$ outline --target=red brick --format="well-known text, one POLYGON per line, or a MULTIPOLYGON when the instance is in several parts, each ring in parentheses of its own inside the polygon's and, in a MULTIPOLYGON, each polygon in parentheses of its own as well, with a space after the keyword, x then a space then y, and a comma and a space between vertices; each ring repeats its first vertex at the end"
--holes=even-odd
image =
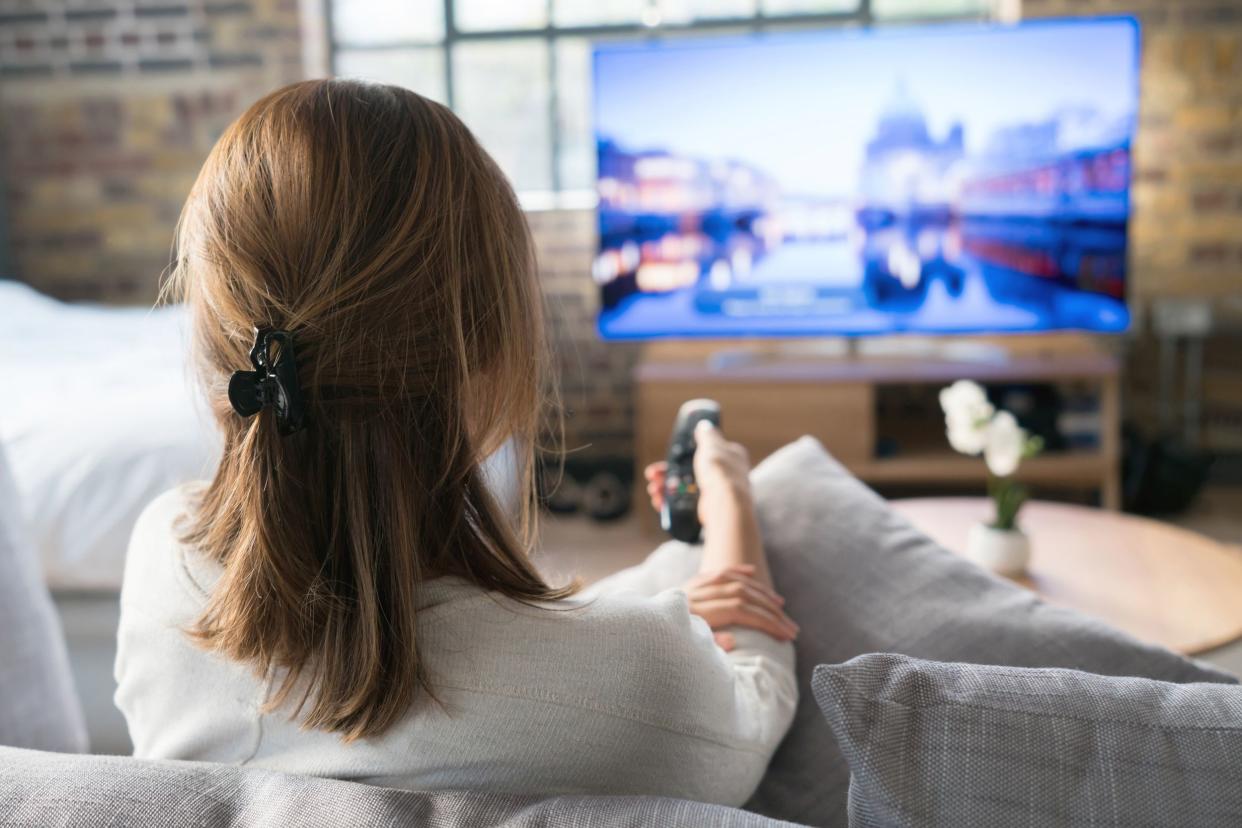
POLYGON ((1214 242, 1210 243, 1199 243, 1192 245, 1189 251, 1189 257, 1192 262, 1198 264, 1215 264, 1224 262, 1229 258, 1231 247, 1223 242, 1214 242))
POLYGON ((1132 177, 1135 182, 1148 183, 1160 183, 1165 182, 1168 178, 1168 172, 1166 168, 1160 167, 1141 167, 1134 170, 1132 177))
POLYGON ((1223 189, 1212 189, 1214 190, 1203 191, 1195 193, 1192 198, 1192 203, 1195 209, 1201 211, 1211 211, 1220 210, 1226 207, 1230 202, 1227 191, 1223 189))

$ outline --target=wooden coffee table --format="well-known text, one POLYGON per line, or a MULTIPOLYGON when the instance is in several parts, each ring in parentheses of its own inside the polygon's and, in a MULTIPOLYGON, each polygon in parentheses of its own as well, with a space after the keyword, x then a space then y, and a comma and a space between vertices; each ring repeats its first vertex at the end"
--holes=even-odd
MULTIPOLYGON (((1242 636, 1242 551, 1184 529, 1141 517, 1072 505, 1033 501, 1024 505, 1019 522, 1031 538, 1032 558, 1028 573, 1014 581, 1039 593, 1046 601, 1092 614, 1141 639, 1163 645, 1184 654, 1196 654, 1222 646, 1242 636)), ((964 553, 968 529, 973 523, 992 518, 991 503, 985 498, 930 498, 892 501, 893 508, 937 542, 958 554, 964 553)))

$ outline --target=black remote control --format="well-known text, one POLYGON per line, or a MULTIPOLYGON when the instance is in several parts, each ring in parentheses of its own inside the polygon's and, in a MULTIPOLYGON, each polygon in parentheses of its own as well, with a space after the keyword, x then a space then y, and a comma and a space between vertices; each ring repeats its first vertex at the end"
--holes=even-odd
POLYGON ((701 529, 697 511, 699 492, 694 476, 693 463, 696 446, 694 435, 696 425, 703 419, 720 428, 720 405, 711 399, 696 399, 687 402, 680 408, 673 427, 667 459, 667 475, 665 480, 664 501, 660 515, 661 525, 674 539, 693 544, 699 540, 701 529))

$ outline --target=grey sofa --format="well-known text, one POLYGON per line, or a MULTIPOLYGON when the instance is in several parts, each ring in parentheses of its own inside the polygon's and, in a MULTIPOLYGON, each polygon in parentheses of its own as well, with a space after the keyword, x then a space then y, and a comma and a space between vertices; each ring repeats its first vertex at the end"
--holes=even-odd
POLYGON ((0 825, 59 826, 121 825, 145 828, 193 826, 386 826, 444 826, 546 826, 550 828, 621 828, 625 826, 725 826, 729 828, 767 828, 790 825, 740 810, 658 797, 562 796, 539 798, 463 792, 416 793, 349 782, 204 763, 169 761, 153 762, 124 757, 71 755, 0 747, 0 825))
MULTIPOLYGON (((48 752, 78 749, 82 743, 81 718, 64 670, 59 668, 54 623, 40 607, 48 597, 36 578, 0 597, 9 625, 0 625, 0 745, 20 745, 0 748, 0 825, 460 825, 557 826, 720 825, 724 826, 845 825, 848 799, 855 799, 849 745, 836 739, 843 722, 825 720, 811 687, 816 665, 842 663, 871 652, 899 653, 935 661, 1072 669, 1113 676, 1135 676, 1167 682, 1232 682, 1233 678, 1159 648, 1140 643, 1092 619, 1046 605, 1029 592, 975 569, 917 532, 835 462, 816 442, 806 437, 769 457, 752 473, 757 505, 776 583, 803 629, 798 643, 798 675, 803 691, 793 727, 779 748, 757 793, 744 810, 650 797, 555 796, 543 799, 474 792, 405 792, 342 781, 294 776, 259 769, 48 752), (54 669, 9 670, 11 652, 47 653, 54 669), (35 737, 19 718, 36 714, 42 723, 35 737), (29 618, 43 619, 34 625, 40 644, 31 648, 29 618)), ((0 587, 20 564, 20 542, 0 546, 0 587)), ((897 753, 906 748, 898 733, 897 753)))

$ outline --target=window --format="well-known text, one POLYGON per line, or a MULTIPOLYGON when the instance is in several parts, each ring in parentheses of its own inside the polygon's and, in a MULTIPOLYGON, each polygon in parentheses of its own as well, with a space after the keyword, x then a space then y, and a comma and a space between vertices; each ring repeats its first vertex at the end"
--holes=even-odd
POLYGON ((1006 0, 329 0, 330 50, 335 74, 402 85, 455 108, 524 195, 589 192, 595 176, 595 148, 591 128, 591 45, 594 40, 754 30, 770 26, 788 27, 943 17, 984 17, 1006 0))

